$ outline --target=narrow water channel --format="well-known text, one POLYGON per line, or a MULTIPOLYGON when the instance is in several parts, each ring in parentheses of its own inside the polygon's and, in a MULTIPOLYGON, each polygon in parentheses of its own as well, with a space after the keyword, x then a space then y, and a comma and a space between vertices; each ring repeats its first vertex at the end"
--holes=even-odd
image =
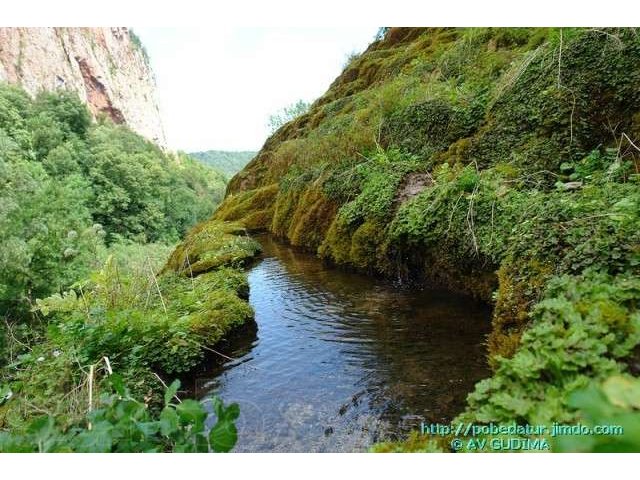
POLYGON ((267 235, 258 239, 264 247, 263 258, 249 270, 250 302, 255 311, 256 324, 217 348, 234 360, 211 359, 196 380, 196 395, 204 401, 216 394, 226 402, 239 402, 241 410, 238 426, 239 438, 235 451, 263 452, 365 451, 374 442, 401 438, 424 422, 447 422, 463 409, 465 398, 479 379, 488 376, 484 339, 489 330, 490 309, 466 297, 436 290, 403 288, 387 281, 328 267, 315 257, 276 242, 267 235))

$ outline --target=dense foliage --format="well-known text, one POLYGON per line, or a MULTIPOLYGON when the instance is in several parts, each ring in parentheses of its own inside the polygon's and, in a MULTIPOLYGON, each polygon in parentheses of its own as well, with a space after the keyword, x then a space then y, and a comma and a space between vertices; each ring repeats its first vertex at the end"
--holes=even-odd
POLYGON ((237 404, 225 408, 218 399, 213 404, 218 423, 207 428, 205 407, 192 399, 170 403, 179 385, 174 383, 162 403, 163 380, 188 372, 203 359, 205 350, 253 316, 247 301, 247 282, 226 245, 230 242, 247 250, 242 259, 255 254, 258 248, 250 239, 221 233, 238 229, 221 227, 219 232, 210 232, 209 238, 220 250, 216 264, 179 273, 168 269, 159 274, 175 242, 199 221, 208 216, 222 198, 226 181, 222 174, 183 154, 166 153, 127 128, 104 119, 93 122, 86 107, 70 92, 41 93, 33 100, 17 87, 0 85, 0 334, 0 451, 227 451, 234 445, 237 404), (216 244, 214 233, 222 238, 216 244))
POLYGON ((90 411, 82 421, 70 426, 61 427, 54 417, 46 415, 31 421, 25 431, 18 434, 0 433, 0 453, 7 452, 19 453, 30 452, 81 452, 96 453, 119 452, 178 452, 182 453, 227 452, 233 448, 237 439, 235 422, 239 414, 238 404, 233 404, 226 407, 219 398, 213 398, 213 405, 217 422, 205 431, 207 412, 201 403, 191 399, 181 401, 175 396, 181 383, 176 380, 164 391, 164 408, 158 413, 153 412, 142 402, 135 400, 117 373, 108 378, 111 392, 102 394, 96 409, 90 411))
POLYGON ((557 277, 550 281, 543 299, 532 310, 531 317, 532 325, 522 336, 520 347, 511 359, 501 358, 497 360, 496 373, 492 378, 480 382, 469 398, 469 410, 462 416, 481 422, 503 422, 515 419, 527 420, 531 424, 550 424, 553 420, 567 423, 576 420, 575 413, 565 407, 570 393, 589 384, 592 378, 600 380, 627 370, 627 365, 622 360, 629 357, 633 350, 640 342, 640 314, 636 303, 640 293, 640 279, 626 273, 614 277, 589 270, 579 276, 567 276, 557 277))
POLYGON ((224 194, 225 181, 222 175, 183 155, 170 155, 123 126, 115 125, 106 120, 93 124, 87 108, 71 93, 41 93, 33 100, 18 88, 2 84, 0 88, 0 256, 0 303, 6 308, 60 290, 89 271, 98 248, 105 243, 109 245, 122 239, 131 239, 141 242, 175 242, 194 224, 208 215, 224 194))
MULTIPOLYGON (((36 300, 34 312, 43 328, 27 327, 28 339, 21 332, 22 324, 7 325, 10 331, 6 353, 8 365, 0 371, 0 432, 0 449, 38 449, 37 440, 43 436, 49 439, 47 450, 69 449, 80 451, 144 451, 148 450, 201 451, 208 449, 201 419, 204 414, 197 401, 185 400, 176 407, 168 406, 155 418, 162 406, 163 378, 172 378, 189 372, 203 359, 204 353, 231 331, 252 319, 253 312, 247 301, 248 287, 244 273, 237 267, 239 258, 246 259, 258 252, 257 244, 248 238, 237 238, 228 233, 238 227, 219 225, 217 231, 209 230, 208 240, 219 252, 216 263, 195 271, 181 265, 175 271, 168 266, 159 274, 169 251, 167 246, 135 243, 113 245, 104 266, 62 293, 36 300), (94 410, 87 417, 87 402, 106 393, 102 409, 94 410), (116 389, 116 398, 111 391, 112 371, 126 388, 126 395, 116 389), (178 419, 188 406, 187 422, 178 419), (91 432, 86 432, 87 421, 94 425, 91 432), (174 426, 170 431, 162 423, 168 421, 174 426)), ((224 440, 238 413, 233 413, 209 438, 211 442, 227 442, 230 448, 235 441, 224 440)), ((221 422, 226 410, 216 412, 221 422)), ((216 250, 209 249, 209 254, 216 257, 216 250)), ((211 443, 214 451, 222 448, 211 443)))
POLYGON ((624 431, 624 435, 573 435, 558 437, 556 447, 556 451, 567 452, 638 452, 640 448, 640 379, 628 376, 617 375, 610 377, 603 382, 591 383, 588 387, 573 392, 569 397, 569 404, 578 411, 579 420, 588 427, 613 425, 621 427, 624 431))

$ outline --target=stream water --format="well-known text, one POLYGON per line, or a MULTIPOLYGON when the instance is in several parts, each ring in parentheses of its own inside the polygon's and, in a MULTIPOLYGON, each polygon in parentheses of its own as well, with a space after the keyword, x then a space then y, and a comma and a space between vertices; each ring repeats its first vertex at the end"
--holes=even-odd
POLYGON ((268 236, 259 236, 264 251, 262 259, 249 270, 250 302, 255 311, 255 323, 216 348, 232 359, 211 358, 195 380, 195 395, 206 403, 215 394, 226 402, 239 402, 241 411, 238 425, 239 439, 235 451, 264 452, 364 451, 375 442, 402 438, 413 429, 419 429, 422 421, 426 423, 448 421, 463 409, 466 396, 478 380, 487 376, 485 337, 489 330, 490 308, 465 297, 437 290, 400 287, 388 281, 328 267, 314 256, 275 242, 268 236))

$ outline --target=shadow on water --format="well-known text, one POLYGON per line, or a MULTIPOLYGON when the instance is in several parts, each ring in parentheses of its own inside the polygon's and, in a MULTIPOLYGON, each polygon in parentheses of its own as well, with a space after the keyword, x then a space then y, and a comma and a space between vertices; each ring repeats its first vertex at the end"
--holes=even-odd
POLYGON ((240 408, 238 451, 363 451, 374 442, 401 438, 424 422, 446 422, 463 409, 466 396, 477 381, 487 376, 485 337, 490 328, 490 308, 467 297, 439 290, 403 288, 384 280, 330 268, 314 256, 278 243, 268 236, 260 236, 264 258, 249 270, 250 302, 255 311, 255 321, 215 348, 233 360, 214 355, 209 357, 195 380, 195 395, 206 403, 215 394, 227 402, 239 402, 240 408))

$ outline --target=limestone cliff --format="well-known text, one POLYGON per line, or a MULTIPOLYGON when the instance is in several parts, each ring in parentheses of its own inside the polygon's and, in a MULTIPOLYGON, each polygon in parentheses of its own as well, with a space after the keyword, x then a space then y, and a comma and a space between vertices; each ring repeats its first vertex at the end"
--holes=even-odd
POLYGON ((106 115, 117 123, 125 123, 135 131, 160 145, 165 146, 165 137, 155 93, 155 80, 145 52, 137 37, 128 29, 123 27, 105 28, 75 28, 50 27, 46 28, 0 28, 0 80, 21 85, 28 92, 33 95, 42 90, 68 89, 77 92, 86 103, 94 116, 106 115))

